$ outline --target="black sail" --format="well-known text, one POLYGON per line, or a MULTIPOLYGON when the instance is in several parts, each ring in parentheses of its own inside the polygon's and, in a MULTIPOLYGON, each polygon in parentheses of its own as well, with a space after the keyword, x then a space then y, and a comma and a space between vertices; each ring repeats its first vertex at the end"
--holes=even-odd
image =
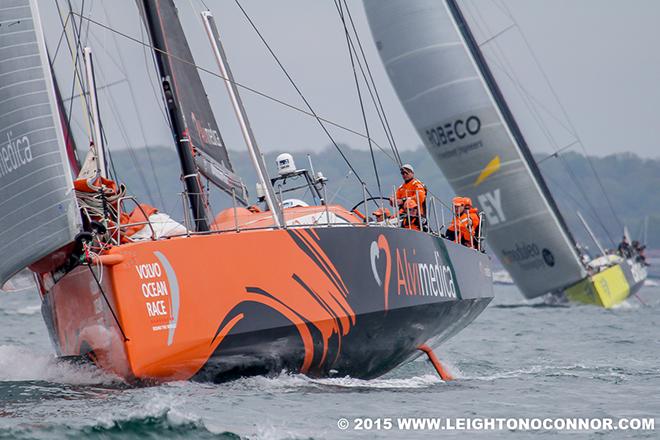
POLYGON ((201 173, 221 189, 229 193, 235 192, 239 199, 246 199, 245 188, 239 176, 234 173, 225 144, 221 135, 183 30, 173 0, 137 0, 149 28, 152 43, 161 56, 163 73, 170 76, 170 84, 173 89, 178 114, 183 124, 183 135, 189 141, 195 164, 201 173))

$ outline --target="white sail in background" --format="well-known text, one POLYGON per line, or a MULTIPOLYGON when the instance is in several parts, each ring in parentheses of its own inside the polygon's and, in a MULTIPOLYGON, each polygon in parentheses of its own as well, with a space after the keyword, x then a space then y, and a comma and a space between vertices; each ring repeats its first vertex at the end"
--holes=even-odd
POLYGON ((3 0, 0 5, 0 234, 0 286, 16 272, 71 242, 79 228, 79 219, 73 188, 72 178, 65 149, 50 69, 37 8, 37 0, 3 0))
POLYGON ((483 71, 468 44, 465 33, 460 31, 448 4, 438 0, 364 0, 366 12, 381 57, 399 98, 427 148, 458 195, 471 197, 473 201, 486 215, 488 243, 526 297, 532 298, 570 285, 587 276, 572 238, 524 141, 513 132, 518 128, 502 114, 508 110, 497 104, 493 90, 485 80, 483 71))

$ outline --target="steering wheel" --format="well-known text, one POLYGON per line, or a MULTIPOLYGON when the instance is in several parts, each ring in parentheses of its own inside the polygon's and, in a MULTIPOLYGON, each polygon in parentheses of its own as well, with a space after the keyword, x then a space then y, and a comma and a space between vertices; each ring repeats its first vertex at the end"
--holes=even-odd
MULTIPOLYGON (((371 204, 375 206, 374 208, 369 210, 370 214, 374 212, 376 209, 381 208, 381 202, 383 208, 388 207, 392 213, 398 210, 390 205, 390 199, 386 197, 374 196, 375 197, 370 197, 366 199, 367 205, 371 204)), ((359 217, 363 217, 367 214, 361 212, 356 209, 365 204, 365 200, 361 200, 349 211, 359 213, 359 217)))

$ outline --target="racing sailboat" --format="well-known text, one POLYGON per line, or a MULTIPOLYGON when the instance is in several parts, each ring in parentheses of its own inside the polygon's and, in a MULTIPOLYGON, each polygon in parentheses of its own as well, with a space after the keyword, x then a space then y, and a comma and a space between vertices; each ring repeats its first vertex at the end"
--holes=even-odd
POLYGON ((224 54, 213 16, 207 10, 202 18, 241 125, 259 180, 265 210, 243 208, 248 199, 241 179, 234 172, 172 0, 146 0, 137 2, 150 38, 180 164, 187 218, 182 222, 154 220, 159 213, 140 203, 129 213, 128 208, 137 202, 109 177, 97 111, 91 50, 85 49, 88 91, 93 123, 91 151, 78 177, 72 173, 36 0, 6 0, 0 7, 0 75, 4 78, 0 96, 0 192, 0 274, 0 285, 27 265, 37 275, 44 319, 58 356, 87 359, 130 382, 197 379, 223 381, 246 375, 278 373, 284 370, 317 376, 346 375, 363 378, 377 377, 456 334, 480 314, 493 297, 489 257, 481 252, 443 239, 437 233, 417 231, 363 220, 353 211, 325 202, 325 179, 295 168, 289 160, 279 162, 281 179, 305 174, 310 190, 323 198, 317 206, 290 205, 276 195, 254 138, 224 54), (233 206, 213 217, 203 179, 232 195, 233 206))
POLYGON ((562 293, 574 300, 610 308, 641 288, 646 277, 645 266, 633 256, 604 256, 588 264, 583 259, 577 244, 545 181, 521 131, 456 1, 421 0, 412 2, 393 0, 364 0, 368 20, 382 60, 398 96, 425 145, 455 191, 470 197, 485 211, 489 229, 487 242, 526 298, 533 298, 550 293, 562 293))

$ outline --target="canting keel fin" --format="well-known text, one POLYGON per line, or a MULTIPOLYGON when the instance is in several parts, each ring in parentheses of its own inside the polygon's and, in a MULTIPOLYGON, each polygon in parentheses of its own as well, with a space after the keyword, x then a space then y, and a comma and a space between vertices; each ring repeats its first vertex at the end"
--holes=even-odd
POLYGON ((449 381, 454 380, 454 377, 445 370, 440 362, 430 347, 425 344, 423 344, 418 347, 419 350, 424 352, 428 357, 430 361, 443 381, 449 381))

